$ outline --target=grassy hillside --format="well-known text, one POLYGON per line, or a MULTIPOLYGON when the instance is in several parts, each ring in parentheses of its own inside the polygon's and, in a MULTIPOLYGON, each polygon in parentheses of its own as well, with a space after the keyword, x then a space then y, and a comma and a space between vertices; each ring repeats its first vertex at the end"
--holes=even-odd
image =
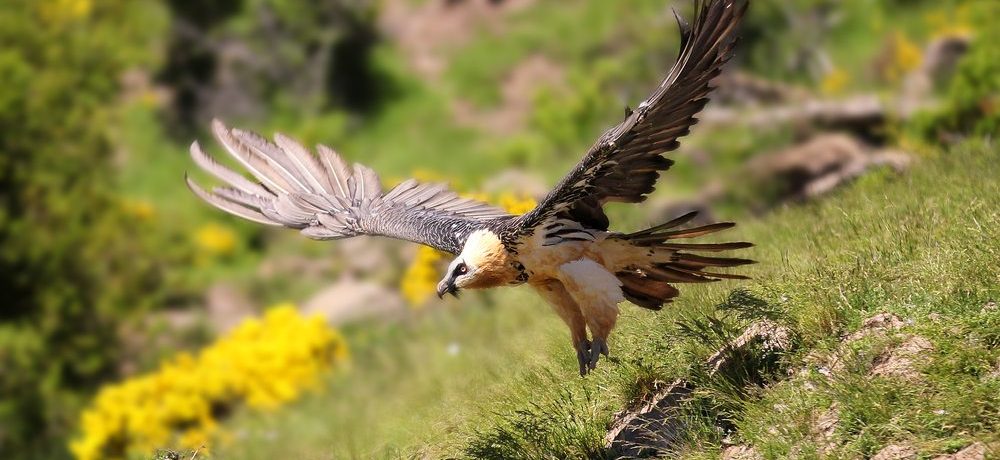
POLYGON ((679 301, 658 314, 628 306, 612 343, 612 357, 587 378, 577 378, 566 331, 527 290, 498 292, 495 309, 468 306, 369 334, 370 341, 356 344, 356 368, 332 380, 324 395, 310 397, 287 410, 267 415, 242 414, 231 426, 247 436, 220 450, 225 458, 311 458, 430 455, 484 458, 603 457, 603 435, 612 414, 661 382, 683 377, 699 384, 696 396, 684 410, 693 428, 681 452, 691 458, 715 458, 724 434, 714 427, 722 420, 731 439, 755 445, 768 459, 819 451, 811 432, 817 415, 838 406, 839 420, 827 453, 848 458, 872 455, 888 443, 908 441, 927 454, 950 452, 975 440, 999 441, 1000 421, 1000 310, 986 305, 999 297, 1000 185, 996 151, 993 143, 971 142, 922 160, 910 174, 901 177, 889 172, 870 175, 827 201, 780 211, 726 235, 758 243, 748 254, 761 262, 749 270, 755 279, 744 286, 723 283, 686 288, 679 301), (760 387, 707 378, 701 363, 720 344, 735 337, 749 321, 767 316, 792 328, 797 349, 783 357, 760 387), (864 318, 883 312, 895 313, 907 324, 897 333, 851 342, 843 352, 845 364, 828 378, 820 372, 828 355, 841 348, 841 338, 858 328, 864 318), (869 376, 876 358, 913 334, 927 339, 933 347, 913 362, 916 377, 869 376), (718 318, 721 328, 704 328, 707 318, 718 318))
MULTIPOLYGON (((738 205, 728 211, 747 223, 721 238, 751 240, 759 245, 745 254, 762 262, 748 269, 754 281, 683 287, 683 297, 659 314, 626 306, 612 343, 612 357, 585 379, 578 379, 565 328, 529 290, 503 290, 451 303, 450 307, 395 325, 360 325, 346 332, 354 349, 354 367, 332 378, 323 391, 274 414, 239 413, 227 426, 236 437, 217 450, 225 458, 463 457, 482 458, 604 458, 604 435, 614 413, 639 401, 662 383, 684 377, 698 389, 679 415, 690 428, 676 453, 691 458, 717 458, 724 443, 751 444, 767 458, 830 456, 849 458, 871 456, 889 443, 908 443, 926 456, 954 451, 976 440, 995 442, 1000 416, 1000 350, 995 331, 1000 313, 987 305, 998 298, 999 192, 996 146, 986 139, 959 145, 929 148, 906 176, 878 170, 824 201, 778 210, 757 221, 741 216, 738 205), (709 377, 703 363, 708 356, 761 317, 790 328, 795 347, 752 379, 709 377), (885 311, 899 316, 905 326, 897 331, 845 341, 869 317, 885 311), (872 370, 915 340, 921 347, 903 376, 872 370), (828 433, 815 426, 823 418, 836 421, 828 433)), ((629 14, 589 2, 574 15, 596 33, 567 40, 550 40, 559 28, 540 30, 552 9, 529 9, 512 19, 508 36, 483 35, 456 51, 442 86, 421 87, 420 96, 385 113, 374 126, 344 140, 396 171, 407 168, 388 153, 413 135, 414 113, 442 114, 441 98, 465 98, 486 109, 498 103, 498 77, 539 48, 569 68, 569 93, 541 91, 527 127, 511 139, 462 129, 419 137, 430 161, 441 162, 445 151, 434 150, 435 142, 482 156, 485 161, 466 164, 471 154, 441 165, 472 179, 500 164, 528 165, 555 179, 564 168, 547 167, 554 163, 570 164, 617 106, 636 97, 621 97, 655 78, 668 42, 658 30, 642 38, 624 32, 649 26, 629 14), (381 135, 401 131, 403 141, 381 135), (635 52, 601 53, 634 46, 635 52), (622 28, 605 24, 613 15, 622 28)), ((836 65, 849 75, 846 87, 889 91, 867 69, 889 28, 926 38, 933 5, 921 2, 911 9, 866 9, 861 2, 848 2, 830 41, 836 65)), ((726 136, 697 133, 686 143, 715 152, 724 177, 748 156, 789 142, 790 133, 779 129, 763 132, 737 128, 726 136)), ((796 31, 759 29, 778 20, 772 4, 759 4, 748 28, 758 47, 746 49, 743 64, 752 70, 818 87, 825 84, 769 65, 767 43, 789 39, 796 31)), ((686 159, 665 177, 667 193, 696 188, 706 175, 686 159)), ((618 229, 646 224, 638 213, 614 209, 618 229)))

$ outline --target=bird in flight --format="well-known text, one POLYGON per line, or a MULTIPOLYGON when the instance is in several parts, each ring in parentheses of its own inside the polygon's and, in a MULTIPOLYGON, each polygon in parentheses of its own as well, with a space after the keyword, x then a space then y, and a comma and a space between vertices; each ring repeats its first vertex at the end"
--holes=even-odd
POLYGON ((611 202, 638 203, 653 191, 660 172, 669 169, 673 162, 662 155, 679 147, 678 139, 688 133, 713 88, 710 83, 732 55, 737 27, 746 10, 747 0, 696 0, 693 25, 676 15, 681 35, 679 57, 655 92, 633 110, 626 109, 624 121, 602 134, 579 163, 529 212, 515 216, 489 204, 460 196, 443 185, 408 180, 385 192, 376 173, 365 165, 349 164, 330 148, 319 144, 316 156, 290 138, 276 133, 273 142, 253 133, 213 123, 213 131, 220 144, 254 179, 217 164, 195 141, 189 149, 195 164, 226 184, 208 191, 186 177, 189 188, 205 201, 229 213, 261 224, 294 228, 309 238, 324 240, 375 234, 423 244, 456 255, 437 287, 439 297, 464 290, 528 284, 543 297, 568 326, 582 376, 594 369, 601 354, 609 355, 608 339, 619 314, 618 304, 626 300, 646 309, 658 310, 679 294, 676 283, 697 283, 746 277, 715 271, 715 267, 730 267, 753 263, 747 259, 696 255, 751 247, 747 242, 711 243, 681 242, 734 226, 728 222, 692 227, 686 226, 695 212, 632 234, 611 231, 602 205, 611 202))

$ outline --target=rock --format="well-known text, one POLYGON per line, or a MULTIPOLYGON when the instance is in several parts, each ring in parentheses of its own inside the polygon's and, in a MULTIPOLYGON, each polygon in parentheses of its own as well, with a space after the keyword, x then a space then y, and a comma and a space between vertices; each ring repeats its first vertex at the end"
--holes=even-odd
POLYGON ((656 223, 666 222, 689 212, 693 211, 698 212, 697 216, 684 225, 693 226, 704 225, 717 222, 708 202, 697 199, 691 200, 673 201, 654 203, 650 206, 649 218, 651 222, 656 223))
POLYGON ((835 440, 834 436, 839 422, 839 408, 835 402, 830 406, 828 410, 819 415, 812 426, 810 431, 813 441, 817 444, 820 454, 825 454, 831 452, 836 446, 835 440))
POLYGON ((863 94, 839 100, 810 99, 754 110, 739 110, 728 107, 711 106, 702 112, 700 118, 708 125, 738 125, 751 128, 766 129, 791 126, 822 128, 826 130, 842 130, 862 134, 868 134, 883 128, 889 115, 887 105, 876 95, 863 94))
POLYGON ((763 460, 763 456, 752 447, 747 445, 735 445, 733 446, 729 446, 723 449, 721 455, 721 460, 763 460))
POLYGON ((982 460, 986 459, 987 447, 983 442, 976 442, 955 453, 951 454, 937 456, 932 460, 982 460))
MULTIPOLYGON (((617 457, 630 458, 663 454, 676 445, 686 428, 683 418, 676 416, 681 404, 695 389, 691 383, 679 379, 647 396, 632 409, 621 411, 615 415, 605 438, 605 445, 617 457)), ((793 345, 790 330, 767 320, 752 324, 728 346, 715 352, 706 362, 710 375, 728 372, 740 363, 737 357, 749 351, 749 346, 762 345, 766 351, 775 352, 787 350, 793 345)))
POLYGON ((337 261, 342 264, 341 273, 359 277, 373 277, 383 272, 395 270, 397 266, 392 257, 400 252, 400 242, 385 238, 366 236, 360 236, 341 240, 336 243, 337 261))
POLYGON ((837 173, 827 174, 817 178, 806 185, 803 190, 803 196, 810 198, 817 197, 827 193, 843 183, 860 176, 873 166, 888 166, 898 173, 905 171, 912 161, 911 157, 903 152, 890 149, 883 149, 872 154, 863 161, 851 163, 837 173))
POLYGON ((890 444, 871 457, 871 460, 907 460, 916 459, 918 455, 918 451, 913 446, 906 444, 890 444))
POLYGON ((913 113, 920 108, 920 104, 932 95, 934 87, 942 84, 952 76, 960 59, 968 50, 970 43, 970 37, 959 35, 946 35, 935 39, 927 45, 924 51, 921 66, 906 76, 903 82, 900 103, 900 113, 906 115, 913 113))
MULTIPOLYGON (((828 378, 843 371, 845 366, 845 358, 849 352, 847 345, 858 340, 871 336, 884 336, 885 332, 899 330, 908 324, 893 313, 879 313, 862 321, 861 327, 857 330, 843 338, 840 346, 835 350, 824 352, 819 351, 811 353, 806 360, 814 365, 819 366, 818 372, 828 378)), ((808 374, 808 369, 800 369, 801 373, 808 374)))
MULTIPOLYGON (((268 280, 291 274, 297 277, 317 280, 329 277, 333 267, 332 258, 328 257, 306 257, 299 255, 280 255, 269 257, 262 261, 259 265, 256 273, 258 277, 268 280)), ((356 238, 351 238, 340 243, 346 243, 356 238)))
POLYGON ((303 303, 302 310, 305 315, 322 315, 330 324, 340 325, 350 322, 377 317, 388 318, 401 316, 406 313, 405 304, 399 294, 376 283, 365 281, 356 281, 347 277, 318 291, 309 299, 303 303))
POLYGON ((876 166, 889 166, 900 173, 910 165, 910 157, 903 152, 888 150, 874 150, 854 137, 844 134, 820 134, 805 142, 774 153, 754 157, 747 165, 748 173, 761 183, 779 183, 782 187, 782 195, 779 199, 803 200, 817 197, 830 191, 839 185, 860 176, 869 169, 876 166))
POLYGON ((855 341, 873 334, 880 333, 891 330, 899 330, 907 324, 896 315, 884 312, 875 315, 866 319, 862 322, 861 328, 846 337, 843 341, 850 342, 855 341))
POLYGON ((683 419, 677 416, 677 411, 683 400, 692 393, 694 387, 682 380, 678 380, 654 393, 636 409, 618 412, 605 438, 606 446, 618 458, 633 458, 656 455, 667 451, 679 441, 686 427, 683 419))
POLYGON ((765 352, 774 353, 791 349, 792 345, 792 334, 789 329, 768 320, 762 320, 749 325, 740 336, 735 339, 729 346, 718 351, 708 358, 708 364, 713 372, 719 372, 724 366, 728 365, 733 350, 746 350, 756 344, 760 344, 765 352))
POLYGON ((914 380, 920 375, 916 368, 916 362, 928 352, 933 350, 933 344, 928 340, 922 337, 913 335, 897 347, 891 349, 884 352, 875 359, 869 375, 873 376, 894 377, 909 380, 914 380))
POLYGON ((808 96, 808 92, 802 88, 790 85, 779 81, 766 79, 741 71, 725 72, 713 81, 717 88, 713 94, 713 100, 718 103, 727 104, 751 105, 772 104, 804 99, 808 96))
POLYGON ((237 325, 246 317, 255 314, 254 303, 239 289, 229 283, 217 283, 209 288, 205 295, 207 321, 214 332, 221 333, 228 331, 237 325))

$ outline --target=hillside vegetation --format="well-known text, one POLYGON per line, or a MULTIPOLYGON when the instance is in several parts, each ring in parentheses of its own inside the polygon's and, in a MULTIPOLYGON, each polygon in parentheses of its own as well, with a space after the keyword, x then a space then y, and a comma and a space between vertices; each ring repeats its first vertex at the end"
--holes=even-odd
POLYGON ((239 458, 428 455, 432 458, 467 456, 477 458, 604 458, 604 434, 613 414, 653 390, 655 384, 685 378, 696 384, 695 396, 679 414, 692 427, 679 452, 689 458, 716 458, 723 440, 751 444, 768 458, 782 458, 793 453, 853 458, 872 455, 890 443, 910 443, 927 455, 950 452, 976 441, 995 443, 1000 425, 1000 311, 994 302, 1000 294, 997 266, 1000 261, 1000 181, 982 179, 999 172, 993 143, 972 142, 923 160, 907 177, 875 173, 825 202, 778 212, 761 221, 738 227, 731 236, 758 243, 750 252, 760 263, 749 271, 755 280, 741 287, 728 283, 690 288, 671 307, 657 313, 625 307, 610 359, 584 380, 574 376, 575 358, 566 352, 566 332, 528 292, 499 293, 494 310, 471 308, 427 318, 403 331, 388 330, 357 359, 360 368, 331 382, 328 396, 308 398, 278 414, 239 416, 234 426, 257 434, 222 451, 239 458), (784 354, 756 377, 709 378, 703 362, 753 321, 767 318, 786 326, 794 333, 794 351, 784 354), (906 375, 871 375, 879 359, 913 337, 925 338, 930 347, 913 357, 906 375), (896 314, 904 324, 899 330, 843 342, 865 319, 881 313, 896 314), (816 418, 836 406, 839 419, 829 439, 815 437, 816 418))
POLYGON ((964 47, 956 67, 930 83, 915 113, 891 110, 863 127, 792 121, 752 124, 742 121, 801 101, 742 101, 725 90, 707 108, 737 121, 713 122, 708 114, 671 156, 676 162, 647 204, 609 207, 614 229, 625 231, 668 220, 692 203, 714 219, 741 223, 718 238, 757 243, 739 255, 760 261, 746 270, 753 281, 684 286, 676 302, 657 314, 626 304, 607 359, 588 378, 579 378, 565 327, 529 289, 502 289, 445 301, 424 298, 446 258, 380 240, 315 242, 287 230, 263 228, 225 215, 198 201, 183 185, 184 173, 195 168, 185 152, 193 139, 217 154, 206 128, 211 117, 267 134, 279 130, 308 144, 323 143, 378 170, 387 187, 409 176, 450 182, 458 191, 520 208, 569 170, 596 137, 655 87, 677 52, 677 32, 670 6, 689 17, 690 3, 660 0, 543 2, 526 0, 229 0, 207 4, 179 1, 15 0, 0 11, 0 141, 0 287, 6 299, 0 318, 0 458, 47 459, 77 456, 147 458, 153 445, 198 458, 611 458, 605 437, 618 412, 637 408, 672 382, 685 380, 694 393, 674 410, 684 428, 669 453, 686 458, 717 458, 725 447, 744 446, 767 458, 868 458, 892 443, 929 459, 980 442, 996 450, 1000 428, 1000 328, 998 255, 1000 67, 993 0, 903 1, 753 0, 736 56, 726 75, 749 76, 809 101, 838 103, 862 94, 893 108, 908 90, 907 76, 923 69, 925 47, 945 37, 964 47), (868 166, 831 193, 809 199, 789 195, 784 179, 753 178, 748 163, 831 132, 855 140, 863 152, 903 152, 910 168, 868 166), (299 322, 305 306, 328 288, 363 284, 380 294, 355 309, 379 311, 394 301, 399 311, 351 323, 299 322), (729 351, 735 365, 715 373, 705 360, 762 320, 788 333, 781 350, 729 351), (336 337, 336 355, 296 345, 300 323, 319 337, 336 337), (278 349, 251 345, 268 318, 285 318, 278 349), (281 379, 267 379, 272 369, 298 369, 281 379), (218 372, 219 362, 242 367, 243 373, 218 372), (141 428, 126 426, 130 417, 151 420, 141 428))

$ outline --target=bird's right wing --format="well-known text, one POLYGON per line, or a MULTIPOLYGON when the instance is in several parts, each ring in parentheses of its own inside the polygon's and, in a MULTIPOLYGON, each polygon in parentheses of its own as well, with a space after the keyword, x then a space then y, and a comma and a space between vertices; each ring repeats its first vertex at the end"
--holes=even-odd
POLYGON ((223 166, 206 154, 196 141, 190 148, 191 157, 199 167, 227 184, 207 191, 188 177, 186 181, 193 192, 205 201, 231 214, 262 224, 294 228, 313 239, 337 239, 360 235, 379 235, 416 242, 455 254, 460 252, 469 234, 490 223, 512 218, 510 214, 486 203, 461 197, 442 184, 431 184, 408 180, 384 193, 378 176, 372 169, 359 164, 349 165, 329 147, 318 146, 318 157, 290 138, 277 133, 274 144, 255 133, 228 128, 218 121, 213 121, 213 132, 220 143, 231 156, 257 180, 253 180, 223 166))
POLYGON ((677 60, 655 91, 633 111, 627 109, 624 121, 603 134, 579 163, 534 209, 518 218, 522 233, 531 234, 538 229, 545 231, 548 240, 560 241, 559 234, 563 232, 573 235, 578 227, 607 231, 610 222, 602 207, 609 202, 638 203, 654 190, 661 171, 667 170, 673 162, 662 155, 679 147, 678 139, 686 134, 697 121, 696 114, 704 107, 713 88, 711 83, 732 55, 736 39, 736 31, 746 11, 749 0, 695 0, 694 24, 690 25, 677 15, 681 36, 681 49, 677 60))

